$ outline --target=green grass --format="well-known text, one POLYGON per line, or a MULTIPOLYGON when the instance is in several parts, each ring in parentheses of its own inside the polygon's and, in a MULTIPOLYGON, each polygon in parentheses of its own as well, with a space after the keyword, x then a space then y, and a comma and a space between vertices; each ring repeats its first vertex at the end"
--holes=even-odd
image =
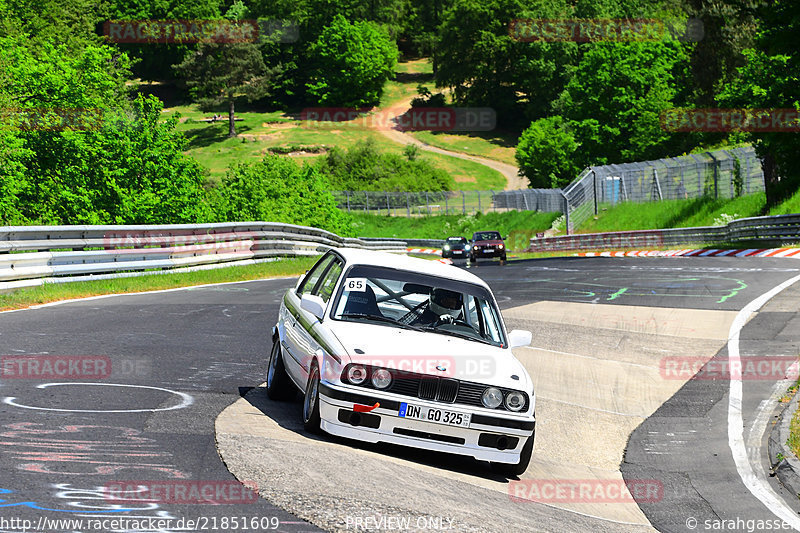
POLYGON ((257 279, 300 275, 311 267, 319 257, 309 257, 287 258, 272 262, 184 273, 167 273, 125 278, 68 283, 50 283, 35 287, 24 288, 0 294, 0 310, 18 309, 49 302, 107 294, 132 293, 214 283, 243 281, 257 279))
POLYGON ((553 220, 560 214, 554 213, 541 213, 521 211, 512 211, 501 213, 492 213, 469 215, 443 215, 424 217, 393 217, 377 215, 353 213, 354 231, 360 237, 418 238, 425 239, 444 239, 450 236, 464 236, 468 238, 476 231, 489 230, 497 230, 504 236, 509 236, 507 243, 509 250, 521 249, 527 246, 528 239, 537 232, 542 232, 551 227, 553 220))
POLYGON ((723 214, 740 218, 759 216, 764 208, 766 198, 762 193, 730 199, 719 199, 703 198, 688 200, 669 200, 645 203, 626 202, 615 206, 601 206, 600 214, 588 220, 578 228, 577 232, 584 233, 687 227, 704 226, 720 225, 723 214))
POLYGON ((800 213, 800 189, 794 195, 779 205, 769 210, 769 215, 793 214, 800 213))
POLYGON ((411 132, 412 136, 425 143, 443 149, 488 158, 512 165, 517 166, 515 155, 518 136, 511 133, 498 131, 480 132, 462 132, 458 133, 448 132, 419 131, 411 132))

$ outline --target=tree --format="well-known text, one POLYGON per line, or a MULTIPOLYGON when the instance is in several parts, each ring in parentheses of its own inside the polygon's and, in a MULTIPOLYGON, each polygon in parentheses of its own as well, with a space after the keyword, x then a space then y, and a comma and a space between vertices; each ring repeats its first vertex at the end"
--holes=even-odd
MULTIPOLYGON (((756 48, 745 51, 746 64, 739 71, 740 79, 726 88, 719 97, 720 103, 725 106, 764 109, 800 109, 800 51, 795 43, 800 29, 800 14, 794 2, 785 0, 770 0, 760 12, 762 23, 756 38, 756 48)), ((762 161, 768 207, 776 205, 800 188, 800 142, 797 138, 798 124, 795 119, 793 132, 781 131, 750 133, 750 138, 755 141, 755 148, 762 161)))
POLYGON ((337 15, 310 47, 308 52, 311 69, 310 78, 306 85, 309 94, 313 96, 320 105, 333 106, 358 107, 378 105, 385 83, 392 75, 397 61, 398 51, 396 45, 385 32, 371 22, 360 22, 350 23, 341 15, 337 15))
POLYGON ((646 42, 590 42, 564 91, 554 106, 568 121, 581 148, 577 155, 580 166, 653 159, 687 151, 697 137, 669 132, 661 126, 660 115, 664 110, 683 105, 681 89, 689 84, 687 77, 688 58, 686 45, 673 40, 646 42))
POLYGON ((520 174, 528 177, 531 188, 556 188, 565 186, 575 179, 581 169, 575 161, 575 153, 579 146, 572 131, 568 129, 562 117, 556 116, 537 120, 530 127, 523 132, 519 140, 515 156, 519 166, 520 174))
MULTIPOLYGON (((235 102, 243 98, 250 102, 264 96, 270 91, 270 80, 276 69, 268 70, 258 46, 255 42, 205 42, 198 45, 197 50, 190 54, 174 68, 186 79, 192 95, 203 110, 211 110, 217 105, 226 104, 228 109, 229 137, 235 137, 235 102)), ((225 16, 232 20, 242 20, 246 14, 246 9, 240 1, 236 1, 225 16)))

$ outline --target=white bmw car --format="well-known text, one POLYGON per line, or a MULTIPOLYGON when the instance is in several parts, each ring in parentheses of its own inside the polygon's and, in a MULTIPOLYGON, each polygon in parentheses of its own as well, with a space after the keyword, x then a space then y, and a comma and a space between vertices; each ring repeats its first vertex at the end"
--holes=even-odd
POLYGON ((326 253, 284 296, 275 328, 266 384, 268 396, 274 400, 293 398, 298 389, 304 394, 303 419, 306 429, 374 443, 383 442, 464 455, 491 462, 494 468, 510 476, 525 472, 532 453, 535 431, 535 397, 531 378, 510 349, 531 343, 531 332, 516 330, 507 333, 495 299, 486 283, 464 270, 436 262, 380 252, 337 248, 326 253))

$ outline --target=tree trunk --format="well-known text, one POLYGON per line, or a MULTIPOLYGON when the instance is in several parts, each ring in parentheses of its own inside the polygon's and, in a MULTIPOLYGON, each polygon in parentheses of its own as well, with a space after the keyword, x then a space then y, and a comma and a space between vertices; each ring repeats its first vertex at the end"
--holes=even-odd
POLYGON ((235 122, 234 102, 232 98, 229 102, 229 132, 228 137, 236 137, 235 122))

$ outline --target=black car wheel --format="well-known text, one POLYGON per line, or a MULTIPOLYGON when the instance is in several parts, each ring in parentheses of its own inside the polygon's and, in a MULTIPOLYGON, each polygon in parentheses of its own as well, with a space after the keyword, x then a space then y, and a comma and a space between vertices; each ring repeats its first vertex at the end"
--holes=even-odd
POLYGON ((285 370, 280 345, 280 339, 276 337, 271 353, 269 361, 266 384, 267 392, 268 397, 273 400, 285 400, 293 398, 296 394, 296 390, 285 370))
POLYGON ((319 394, 320 374, 316 360, 312 365, 305 393, 303 405, 303 423, 306 430, 313 433, 320 433, 320 427, 319 394))

